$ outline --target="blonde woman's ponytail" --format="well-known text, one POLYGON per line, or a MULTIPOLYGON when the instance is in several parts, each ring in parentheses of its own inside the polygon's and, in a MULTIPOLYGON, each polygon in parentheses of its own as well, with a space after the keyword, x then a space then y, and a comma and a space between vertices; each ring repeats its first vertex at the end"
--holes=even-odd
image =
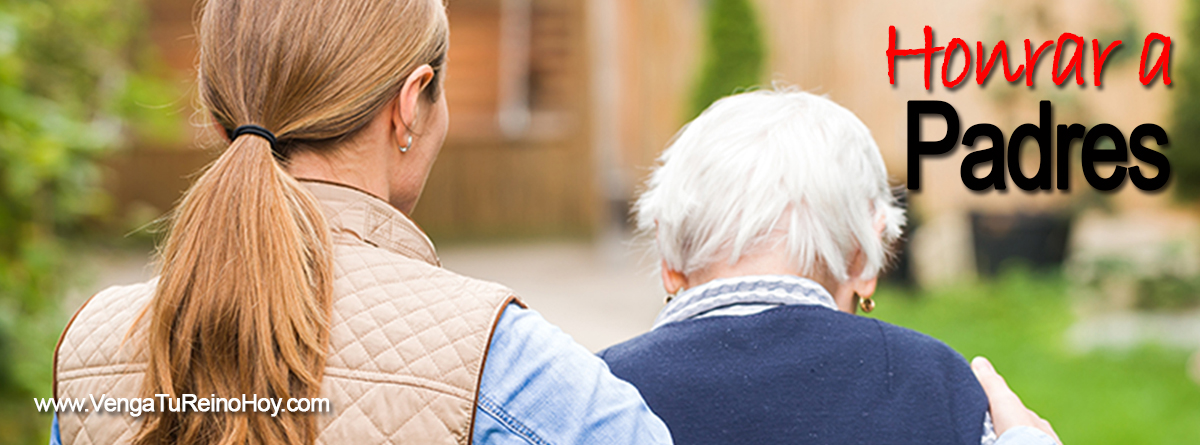
MULTIPOLYGON (((156 295, 148 311, 153 324, 149 332, 149 369, 147 375, 147 392, 178 398, 182 394, 233 396, 247 394, 275 398, 317 397, 328 345, 329 308, 332 296, 331 247, 327 225, 316 200, 275 161, 269 141, 255 135, 243 135, 234 140, 228 149, 196 182, 177 209, 169 235, 161 253, 161 272, 156 295)), ((313 443, 316 426, 311 415, 282 413, 277 417, 224 413, 193 415, 166 412, 148 417, 138 444, 210 443, 209 438, 221 437, 220 443, 313 443)))
MULTIPOLYGON (((333 273, 331 236, 318 201, 285 170, 289 154, 299 150, 326 151, 365 126, 401 89, 404 79, 420 65, 431 64, 439 72, 448 46, 448 25, 441 0, 292 0, 284 7, 274 0, 206 0, 199 24, 199 92, 206 111, 233 136, 229 147, 198 179, 178 205, 161 253, 160 276, 154 297, 134 329, 144 328, 148 365, 142 385, 143 398, 157 394, 229 397, 309 398, 318 397, 329 344, 333 273), (265 130, 241 135, 233 129, 249 124, 265 130)), ((159 411, 146 414, 135 444, 311 444, 317 439, 316 415, 305 413, 269 415, 241 412, 181 413, 159 411)))

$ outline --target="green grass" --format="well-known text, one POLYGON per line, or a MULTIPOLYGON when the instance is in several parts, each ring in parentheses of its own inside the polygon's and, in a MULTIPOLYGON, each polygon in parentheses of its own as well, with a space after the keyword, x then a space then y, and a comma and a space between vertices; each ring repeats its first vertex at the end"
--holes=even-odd
POLYGON ((1069 351, 1063 335, 1075 319, 1066 294, 1066 282, 1057 276, 1037 276, 1017 271, 991 281, 926 292, 883 287, 876 296, 878 306, 871 316, 937 337, 969 358, 979 355, 987 356, 1029 408, 1050 421, 1065 444, 1200 444, 1200 386, 1188 379, 1186 367, 1188 352, 1147 345, 1130 351, 1108 351, 1079 354, 1069 351))

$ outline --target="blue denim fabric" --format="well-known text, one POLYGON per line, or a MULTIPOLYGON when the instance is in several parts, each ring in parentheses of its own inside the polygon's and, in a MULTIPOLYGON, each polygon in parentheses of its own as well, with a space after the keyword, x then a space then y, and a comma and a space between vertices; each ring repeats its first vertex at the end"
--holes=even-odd
POLYGON ((648 408, 636 388, 612 375, 604 362, 573 341, 571 337, 545 320, 535 311, 510 305, 502 316, 495 330, 483 373, 476 414, 473 444, 563 445, 572 444, 670 444, 671 438, 668 429, 648 408))
POLYGON ((57 414, 55 414, 52 423, 52 428, 50 440, 49 445, 61 445, 61 440, 58 423, 57 414))
MULTIPOLYGON (((670 434, 664 423, 653 414, 633 386, 613 376, 605 363, 534 311, 509 304, 495 329, 483 373, 475 419, 473 444, 567 445, 572 444, 671 444, 670 434)), ((50 445, 60 445, 58 421, 55 416, 50 445)))
POLYGON ((1058 445, 1058 442, 1054 440, 1051 436, 1035 428, 1028 426, 1019 426, 1008 429, 1004 434, 1000 436, 995 445, 1058 445))

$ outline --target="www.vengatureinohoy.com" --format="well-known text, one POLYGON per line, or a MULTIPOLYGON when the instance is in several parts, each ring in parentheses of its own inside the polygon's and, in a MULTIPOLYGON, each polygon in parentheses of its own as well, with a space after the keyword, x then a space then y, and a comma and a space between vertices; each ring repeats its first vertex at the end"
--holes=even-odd
POLYGON ((192 394, 184 394, 176 399, 167 394, 156 394, 154 398, 117 398, 109 397, 105 394, 97 398, 91 394, 87 398, 63 399, 47 398, 34 400, 38 412, 101 412, 114 413, 125 412, 134 417, 138 417, 145 412, 245 412, 270 413, 273 418, 282 411, 298 413, 326 413, 331 411, 330 401, 326 398, 273 398, 243 395, 239 398, 223 398, 213 395, 207 398, 202 398, 192 394))

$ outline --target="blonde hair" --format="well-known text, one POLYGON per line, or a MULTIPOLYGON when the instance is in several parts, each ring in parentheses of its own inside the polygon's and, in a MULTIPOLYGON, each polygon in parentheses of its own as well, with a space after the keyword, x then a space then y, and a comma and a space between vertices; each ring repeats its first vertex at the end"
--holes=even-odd
MULTIPOLYGON (((329 230, 317 200, 280 165, 295 150, 325 150, 336 141, 354 134, 398 94, 408 74, 426 63, 439 72, 447 50, 449 32, 444 7, 438 0, 299 0, 285 5, 267 0, 207 0, 199 24, 199 91, 203 106, 227 132, 241 125, 257 125, 272 131, 279 140, 274 149, 266 139, 252 135, 238 136, 187 192, 177 208, 161 253, 160 277, 153 300, 140 317, 148 320, 146 345, 149 360, 142 389, 147 396, 193 394, 198 396, 296 398, 318 397, 327 354, 333 289, 332 252, 329 230)), ((317 440, 316 418, 311 414, 184 413, 156 412, 147 417, 134 443, 233 444, 264 443, 309 444, 317 440)), ((425 97, 435 101, 439 83, 435 78, 425 97)))
POLYGON ((886 167, 869 130, 852 112, 826 98, 786 88, 737 94, 717 101, 681 130, 663 153, 635 205, 637 224, 642 233, 656 235, 658 252, 670 268, 690 275, 724 259, 734 265, 741 257, 768 249, 779 249, 791 259, 801 273, 810 277, 831 277, 840 283, 848 280, 855 251, 861 251, 865 261, 856 278, 871 279, 884 267, 905 222, 905 214, 890 192, 886 167), (882 235, 875 230, 877 222, 883 222, 882 235))

